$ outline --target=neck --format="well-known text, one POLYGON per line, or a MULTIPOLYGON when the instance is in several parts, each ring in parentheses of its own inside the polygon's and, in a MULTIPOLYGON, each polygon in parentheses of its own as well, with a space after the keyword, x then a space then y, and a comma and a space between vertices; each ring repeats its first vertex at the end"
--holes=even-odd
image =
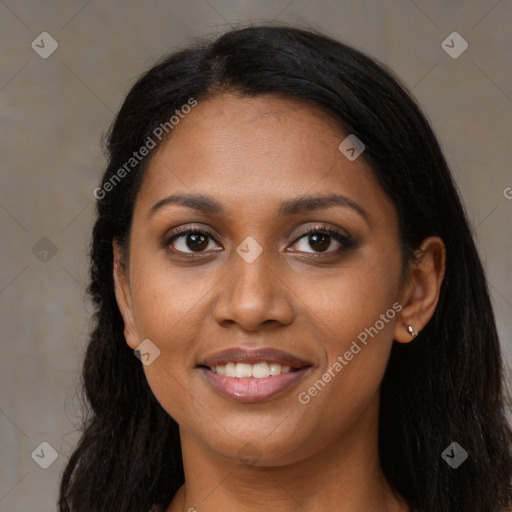
POLYGON ((261 512, 271 510, 278 512, 294 512, 301 509, 310 512, 323 512, 330 509, 339 512, 408 512, 408 508, 392 491, 380 469, 378 453, 378 400, 377 407, 368 407, 358 420, 354 422, 353 427, 340 438, 298 461, 282 465, 250 466, 219 455, 215 453, 187 432, 181 431, 182 449, 186 482, 180 489, 166 512, 216 512, 220 510, 236 510, 240 512, 261 512))

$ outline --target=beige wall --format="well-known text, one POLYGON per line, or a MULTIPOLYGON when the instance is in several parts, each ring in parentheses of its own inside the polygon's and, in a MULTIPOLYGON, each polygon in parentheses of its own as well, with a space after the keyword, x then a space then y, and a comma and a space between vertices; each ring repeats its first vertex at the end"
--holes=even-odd
MULTIPOLYGON (((0 227, 2 235, 2 263, 0 267, 1 340, 0 397, 1 466, 0 471, 0 512, 54 511, 60 473, 77 437, 72 431, 77 418, 76 381, 89 325, 83 287, 87 280, 86 250, 92 223, 93 191, 105 163, 98 142, 133 80, 163 53, 184 45, 198 35, 215 33, 238 21, 276 20, 313 27, 366 50, 391 67, 413 91, 434 125, 463 195, 489 277, 501 338, 509 366, 512 361, 512 273, 511 200, 505 197, 504 190, 512 185, 510 154, 512 130, 512 92, 510 64, 512 1, 457 1, 395 0, 386 2, 362 1, 263 0, 88 1, 47 2, 6 0, 0 3, 0 74, 1 136, 0 227), (440 43, 455 30, 470 44, 462 55, 454 60, 443 50, 440 43), (30 47, 33 40, 45 30, 58 42, 58 49, 45 60, 30 47), (47 469, 40 468, 30 455, 44 441, 58 452, 58 459, 47 469)), ((50 450, 43 446, 44 458, 39 448, 39 461, 50 461, 50 450)), ((41 51, 52 49, 47 39, 41 51)))

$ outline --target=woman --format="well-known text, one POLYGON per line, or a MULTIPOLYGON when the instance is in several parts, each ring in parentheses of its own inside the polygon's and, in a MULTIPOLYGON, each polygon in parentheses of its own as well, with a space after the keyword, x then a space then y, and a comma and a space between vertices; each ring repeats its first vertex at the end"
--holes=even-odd
POLYGON ((511 506, 512 436, 505 415, 505 398, 499 342, 484 274, 456 188, 429 123, 398 81, 372 59, 345 45, 318 34, 292 28, 260 26, 231 31, 213 42, 174 53, 147 72, 130 91, 114 123, 108 141, 109 165, 96 191, 98 215, 93 235, 90 291, 97 311, 84 366, 84 384, 90 409, 83 436, 63 475, 60 511, 279 511, 496 512, 511 506))

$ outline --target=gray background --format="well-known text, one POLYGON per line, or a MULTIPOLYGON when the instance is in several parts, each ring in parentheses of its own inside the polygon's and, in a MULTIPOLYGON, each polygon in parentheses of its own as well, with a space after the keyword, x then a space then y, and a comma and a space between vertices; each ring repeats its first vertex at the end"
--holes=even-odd
POLYGON ((0 511, 32 512, 56 510, 57 485, 64 465, 77 439, 78 402, 75 396, 79 368, 87 338, 90 308, 83 292, 87 277, 86 253, 93 219, 93 190, 106 163, 100 149, 100 138, 135 78, 164 53, 188 44, 194 37, 217 33, 239 22, 273 20, 315 28, 365 50, 392 68, 413 92, 430 118, 458 182, 487 272, 508 368, 512 361, 511 201, 504 193, 512 184, 510 165, 512 92, 510 63, 512 7, 510 0, 458 1, 395 0, 391 1, 224 0, 68 1, 0 0, 0 72, 1 138, 0 224, 2 248, 0 272, 1 335, 0 400, 1 463, 0 470, 0 511), (33 40, 46 30, 58 43, 58 50, 45 60, 30 47, 33 40), (44 440, 58 452, 58 459, 47 469, 42 469, 30 455, 44 440), (467 50, 455 60, 440 45, 455 30, 470 44, 467 50), (46 236, 58 251, 53 255, 49 241, 38 242, 46 236))

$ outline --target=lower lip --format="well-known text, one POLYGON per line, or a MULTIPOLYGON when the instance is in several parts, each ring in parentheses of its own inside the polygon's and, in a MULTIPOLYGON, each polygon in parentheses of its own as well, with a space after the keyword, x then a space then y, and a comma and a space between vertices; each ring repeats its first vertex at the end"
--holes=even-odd
POLYGON ((305 367, 297 371, 290 372, 264 378, 240 378, 223 376, 206 368, 200 368, 200 369, 214 389, 224 396, 243 403, 252 403, 265 401, 283 393, 303 378, 311 367, 305 367))

